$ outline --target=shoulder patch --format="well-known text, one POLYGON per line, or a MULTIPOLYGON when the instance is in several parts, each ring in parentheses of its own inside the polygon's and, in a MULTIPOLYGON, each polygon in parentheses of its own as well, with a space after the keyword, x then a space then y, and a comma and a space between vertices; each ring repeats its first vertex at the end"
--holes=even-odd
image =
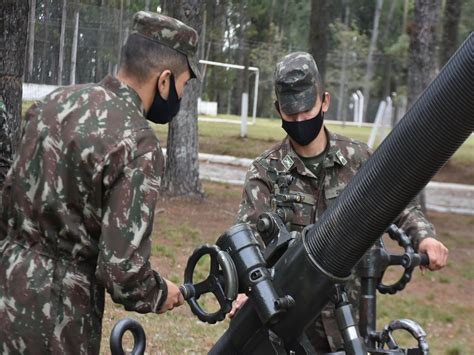
POLYGON ((344 157, 340 151, 339 149, 336 153, 336 156, 341 165, 345 166, 347 163, 347 161, 344 157))

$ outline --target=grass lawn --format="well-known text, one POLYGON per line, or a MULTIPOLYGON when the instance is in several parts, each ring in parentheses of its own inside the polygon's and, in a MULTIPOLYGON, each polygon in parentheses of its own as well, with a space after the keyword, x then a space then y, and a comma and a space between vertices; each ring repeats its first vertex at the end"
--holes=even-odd
MULTIPOLYGON (((284 138, 286 134, 281 127, 281 122, 279 119, 257 118, 255 125, 248 125, 248 138, 240 138, 240 124, 208 122, 200 121, 198 126, 199 136, 200 151, 206 153, 229 155, 240 157, 253 158, 257 156, 266 149, 270 148, 274 144, 284 138)), ((329 123, 328 128, 337 133, 364 142, 368 141, 371 131, 371 127, 363 127, 335 125, 329 123)), ((474 136, 471 136, 452 157, 451 162, 455 165, 465 164, 474 165, 474 136)), ((166 145, 168 125, 153 125, 163 145, 166 145)), ((220 115, 219 117, 237 122, 240 122, 240 117, 233 115, 220 115)), ((23 114, 33 102, 30 101, 24 101, 22 107, 23 114)))
MULTIPOLYGON (((412 280, 403 291, 395 295, 378 296, 377 330, 380 330, 392 320, 406 318, 414 320, 420 324, 428 334, 427 340, 432 354, 456 355, 461 354, 474 354, 474 346, 471 341, 471 335, 474 328, 474 304, 471 297, 474 289, 472 229, 474 225, 474 217, 450 214, 430 213, 429 218, 436 225, 440 238, 450 250, 450 260, 446 268, 437 272, 426 272, 423 276, 418 269, 414 272, 412 280)), ((183 283, 184 270, 188 258, 196 247, 205 243, 214 244, 220 235, 233 224, 234 217, 240 200, 241 188, 228 185, 203 182, 207 197, 202 200, 195 200, 175 198, 171 200, 162 199, 155 221, 152 255, 152 264, 161 274, 177 283, 183 283)), ((163 315, 148 314, 144 315, 124 311, 123 307, 113 304, 108 296, 104 321, 104 328, 102 340, 102 354, 109 354, 108 342, 112 326, 121 318, 128 316, 139 320, 145 328, 147 335, 147 354, 206 354, 228 326, 228 320, 212 325, 202 323, 191 313, 188 304, 163 315)), ((395 331, 394 336, 401 347, 412 347, 416 345, 413 340, 400 331, 395 331)), ((388 284, 400 277, 400 273, 395 270, 390 270, 383 281, 388 284)), ((131 348, 131 336, 125 341, 127 350, 131 348)), ((203 277, 204 271, 200 269, 198 276, 203 277)), ((214 305, 207 299, 205 306, 214 305)), ((394 252, 400 253, 400 249, 396 246, 394 252)))
MULTIPOLYGON (((198 127, 200 140, 201 152, 220 154, 227 154, 240 157, 245 157, 249 158, 254 157, 262 152, 258 147, 263 146, 270 147, 285 137, 287 135, 281 127, 281 121, 277 119, 257 118, 255 125, 248 125, 248 138, 240 138, 240 124, 199 121, 198 127)), ((368 141, 372 127, 360 127, 349 125, 332 124, 329 121, 326 125, 331 131, 366 143, 368 141)), ((474 163, 474 136, 471 136, 454 155, 452 159, 461 163, 474 163)), ((162 142, 166 144, 168 126, 153 125, 162 142)), ((239 122, 238 116, 226 116, 225 118, 239 122)), ((377 145, 380 140, 376 140, 377 145)))

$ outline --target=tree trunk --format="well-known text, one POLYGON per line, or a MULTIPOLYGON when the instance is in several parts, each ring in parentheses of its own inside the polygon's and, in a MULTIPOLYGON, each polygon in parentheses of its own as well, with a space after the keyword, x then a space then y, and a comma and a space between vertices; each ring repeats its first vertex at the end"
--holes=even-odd
POLYGON ((119 64, 121 59, 121 49, 123 42, 122 32, 123 20, 123 0, 120 0, 120 12, 119 17, 118 32, 118 36, 117 55, 117 64, 119 64))
POLYGON ((74 15, 75 22, 73 38, 71 54, 71 63, 70 82, 71 86, 76 84, 76 74, 77 52, 78 41, 79 27, 79 15, 80 5, 76 3, 74 15))
POLYGON ((443 28, 443 32, 441 41, 440 58, 440 65, 444 65, 449 59, 458 47, 458 41, 459 25, 461 13, 461 0, 450 0, 446 2, 444 12, 443 28))
POLYGON ((36 14, 36 0, 31 0, 30 9, 29 23, 28 34, 28 57, 27 74, 26 81, 32 82, 33 73, 34 51, 35 32, 36 14))
MULTIPOLYGON (((408 27, 411 29, 410 38, 410 52, 408 70, 408 103, 407 107, 410 108, 414 102, 435 76, 436 72, 436 61, 432 59, 435 58, 437 41, 436 32, 436 27, 439 15, 440 5, 440 0, 416 0, 415 4, 414 19, 412 25, 408 27)), ((423 190, 418 197, 423 211, 426 211, 425 195, 423 190)))
POLYGON ((130 0, 128 0, 126 1, 125 12, 125 20, 122 25, 124 28, 124 33, 121 45, 121 47, 125 44, 127 40, 129 35, 130 23, 131 18, 130 9, 130 0))
POLYGON ((98 82, 103 78, 104 74, 104 60, 102 59, 104 46, 104 35, 103 24, 104 20, 105 4, 106 6, 105 0, 101 0, 100 13, 99 33, 98 42, 98 47, 96 51, 96 69, 95 73, 96 73, 95 81, 98 82))
MULTIPOLYGON (((200 85, 196 80, 193 80, 187 85, 185 94, 181 102, 181 110, 169 125, 166 166, 163 184, 163 189, 167 194, 175 196, 181 195, 196 196, 202 196, 203 191, 199 178, 198 141, 197 108, 197 102, 200 85)), ((201 0, 178 0, 174 2, 174 10, 170 15, 178 19, 192 27, 200 33, 202 27, 203 5, 201 0)))
MULTIPOLYGON (((0 16, 0 27, 3 32, 0 38, 0 96, 3 100, 8 117, 5 126, 9 129, 2 130, 3 133, 0 144, 6 148, 0 150, 0 161, 5 162, 2 165, 3 173, 7 171, 15 152, 19 137, 21 117, 22 93, 22 77, 24 73, 27 33, 29 5, 28 1, 4 0, 2 4, 2 16, 0 16)), ((0 178, 0 185, 3 185, 4 174, 0 178)))
POLYGON ((363 90, 364 100, 363 117, 365 117, 365 121, 367 121, 367 110, 370 99, 370 95, 371 83, 373 75, 374 69, 373 56, 377 46, 377 42, 379 27, 380 18, 382 10, 383 4, 383 0, 377 0, 375 12, 374 17, 374 21, 369 50, 367 62, 367 67, 365 76, 364 81, 364 88, 363 90))
MULTIPOLYGON (((385 77, 384 80, 384 85, 383 96, 384 98, 392 94, 392 89, 391 85, 392 79, 391 75, 392 61, 390 56, 386 52, 384 55, 384 68, 383 72, 385 77)), ((397 1, 392 1, 390 7, 386 24, 382 38, 382 43, 388 43, 390 33, 392 30, 392 20, 394 16, 395 5, 397 5, 397 1)))
POLYGON ((270 15, 269 24, 272 24, 274 21, 275 8, 276 4, 276 0, 272 0, 271 8, 270 11, 270 15))
POLYGON ((407 31, 408 12, 409 4, 409 0, 404 0, 403 16, 402 29, 403 32, 407 31))
MULTIPOLYGON (((204 59, 208 60, 211 59, 215 61, 222 62, 227 61, 225 54, 225 49, 220 45, 215 45, 216 41, 221 41, 228 40, 226 36, 228 28, 228 16, 229 0, 220 1, 219 6, 215 6, 215 2, 208 0, 207 5, 207 43, 206 53, 204 59)), ((216 101, 218 104, 218 109, 219 113, 226 112, 228 106, 228 102, 227 98, 229 89, 221 90, 225 86, 227 80, 222 78, 219 74, 223 73, 224 69, 211 66, 207 67, 204 64, 202 72, 204 78, 201 91, 208 96, 210 101, 216 101), (207 72, 211 75, 206 74, 207 72)))
POLYGON ((436 29, 437 21, 439 16, 440 0, 415 0, 415 13, 410 35, 410 50, 408 70, 408 107, 410 107, 434 77, 436 73, 436 61, 432 60, 435 58, 437 42, 436 29))
POLYGON ((280 36, 282 36, 282 33, 285 31, 286 27, 286 22, 285 20, 288 13, 288 0, 284 0, 283 4, 283 8, 280 14, 279 19, 278 31, 280 36))
MULTIPOLYGON (((344 125, 346 120, 345 100, 347 85, 347 67, 348 43, 344 40, 343 47, 343 56, 342 61, 341 74, 339 86, 339 97, 337 109, 337 119, 342 119, 344 125)), ((347 0, 343 1, 344 11, 345 15, 344 16, 344 24, 345 30, 349 30, 349 18, 350 10, 349 5, 347 0)))
POLYGON ((50 17, 49 10, 49 1, 44 1, 44 10, 43 35, 44 41, 42 45, 41 64, 40 74, 40 78, 39 82, 42 84, 50 84, 47 82, 48 64, 48 58, 50 54, 49 35, 49 21, 50 17))
MULTIPOLYGON (((244 66, 248 65, 249 59, 250 49, 248 44, 246 40, 247 39, 246 30, 246 25, 248 17, 247 11, 248 9, 248 0, 239 0, 239 19, 238 52, 238 64, 244 66)), ((233 104, 234 108, 233 113, 237 114, 241 112, 241 101, 242 95, 245 91, 245 85, 246 79, 248 82, 248 70, 244 70, 243 74, 240 71, 237 75, 237 80, 235 88, 235 94, 233 104)))
POLYGON ((310 28, 309 35, 309 43, 310 51, 316 62, 323 81, 323 83, 325 79, 327 54, 328 50, 329 16, 329 0, 312 0, 311 3, 310 28))
POLYGON ((58 70, 58 80, 57 84, 62 85, 63 70, 64 60, 64 55, 65 47, 64 49, 65 39, 66 24, 67 18, 67 0, 63 0, 62 16, 61 23, 61 29, 59 49, 58 70))

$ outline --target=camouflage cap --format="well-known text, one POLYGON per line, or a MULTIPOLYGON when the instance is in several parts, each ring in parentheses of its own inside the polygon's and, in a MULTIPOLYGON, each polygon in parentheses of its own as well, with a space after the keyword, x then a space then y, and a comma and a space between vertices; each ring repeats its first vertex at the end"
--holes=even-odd
POLYGON ((144 11, 138 11, 133 17, 133 21, 132 34, 139 34, 159 43, 169 47, 181 53, 186 56, 192 75, 201 81, 201 76, 198 65, 198 60, 196 54, 198 43, 198 35, 195 30, 178 20, 167 16, 152 12, 144 11))
POLYGON ((277 63, 274 75, 275 92, 282 111, 287 114, 292 114, 307 111, 314 107, 316 101, 317 91, 316 85, 319 81, 320 75, 316 64, 313 57, 309 53, 303 52, 295 52, 285 56, 277 63))

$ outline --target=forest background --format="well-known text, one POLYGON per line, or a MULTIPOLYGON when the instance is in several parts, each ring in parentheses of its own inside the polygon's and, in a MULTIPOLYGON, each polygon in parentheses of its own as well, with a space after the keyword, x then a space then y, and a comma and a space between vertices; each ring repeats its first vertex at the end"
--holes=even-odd
MULTIPOLYGON (((202 23, 198 58, 206 60, 258 67, 260 76, 257 117, 277 117, 273 105, 272 77, 274 66, 278 59, 291 51, 307 51, 313 54, 325 79, 326 89, 332 93, 332 104, 326 118, 336 120, 352 120, 352 93, 360 89, 366 97, 364 121, 373 122, 380 101, 391 95, 396 107, 405 110, 408 91, 408 75, 410 36, 414 23, 414 0, 383 1, 349 0, 330 1, 321 0, 206 0, 201 15, 202 23)), ((166 12, 176 6, 175 1, 139 0, 135 1, 127 0, 30 0, 27 56, 24 81, 30 83, 61 85, 99 81, 107 74, 115 74, 120 57, 120 48, 128 36, 133 13, 145 9, 166 12)), ((433 48, 435 67, 440 68, 473 28, 474 1, 470 0, 439 1, 433 30, 437 39, 433 48)), ((249 92, 249 100, 253 102, 253 72, 233 70, 212 66, 201 66, 205 75, 199 91, 202 100, 218 102, 219 114, 240 114, 241 92, 249 92)))

